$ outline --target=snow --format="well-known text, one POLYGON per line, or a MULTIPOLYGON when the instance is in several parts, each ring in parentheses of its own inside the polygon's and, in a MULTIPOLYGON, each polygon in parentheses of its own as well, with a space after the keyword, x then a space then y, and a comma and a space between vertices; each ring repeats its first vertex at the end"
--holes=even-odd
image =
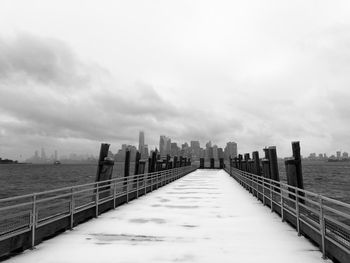
POLYGON ((246 191, 223 170, 198 170, 145 196, 131 202, 77 227, 39 245, 33 250, 28 250, 21 254, 6 261, 20 263, 99 262, 147 262, 223 262, 292 262, 332 262, 322 259, 320 250, 303 237, 298 237, 296 231, 278 217, 246 191))

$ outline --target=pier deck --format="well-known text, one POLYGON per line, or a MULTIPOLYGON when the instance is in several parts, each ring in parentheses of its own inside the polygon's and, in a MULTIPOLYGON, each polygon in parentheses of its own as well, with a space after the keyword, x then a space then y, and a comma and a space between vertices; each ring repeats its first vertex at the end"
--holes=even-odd
POLYGON ((102 215, 98 219, 94 219, 78 226, 73 229, 40 244, 33 250, 29 250, 6 261, 19 263, 82 262, 196 262, 202 263, 207 262, 294 262, 332 262, 328 260, 323 260, 321 252, 304 237, 299 237, 294 229, 286 223, 282 223, 280 217, 274 213, 246 191, 223 170, 198 170, 147 195, 141 197, 102 215))

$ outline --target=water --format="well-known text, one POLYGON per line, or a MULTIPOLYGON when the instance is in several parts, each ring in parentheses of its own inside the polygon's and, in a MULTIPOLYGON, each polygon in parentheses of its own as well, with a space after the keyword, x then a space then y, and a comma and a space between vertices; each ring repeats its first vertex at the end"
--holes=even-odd
MULTIPOLYGON (((2 164, 0 167, 0 198, 21 195, 69 186, 94 182, 97 168, 97 164, 65 164, 57 165, 47 164, 43 165, 25 164, 21 165, 7 164, 9 165, 2 164)), ((345 202, 350 203, 350 163, 340 163, 312 162, 303 162, 303 167, 304 185, 305 189, 314 192, 345 202)), ((116 163, 114 167, 113 178, 122 176, 124 167, 122 163, 116 163)), ((284 163, 279 163, 281 181, 286 182, 284 163)), ((133 174, 134 164, 130 165, 130 174, 133 174)))

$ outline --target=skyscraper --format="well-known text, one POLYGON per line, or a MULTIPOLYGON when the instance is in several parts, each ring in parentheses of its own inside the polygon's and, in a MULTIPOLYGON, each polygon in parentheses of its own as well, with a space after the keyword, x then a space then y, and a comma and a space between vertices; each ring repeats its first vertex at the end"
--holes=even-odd
POLYGON ((139 134, 139 145, 138 149, 141 154, 144 153, 145 139, 144 131, 140 131, 139 134))
POLYGON ((166 156, 167 152, 167 137, 165 135, 161 135, 160 137, 159 146, 160 155, 162 156, 166 156))
POLYGON ((198 141, 191 141, 190 144, 191 145, 192 157, 194 159, 198 159, 200 155, 200 142, 198 141))
POLYGON ((224 150, 225 159, 229 159, 230 155, 232 158, 237 157, 237 143, 233 142, 227 142, 226 146, 224 150))

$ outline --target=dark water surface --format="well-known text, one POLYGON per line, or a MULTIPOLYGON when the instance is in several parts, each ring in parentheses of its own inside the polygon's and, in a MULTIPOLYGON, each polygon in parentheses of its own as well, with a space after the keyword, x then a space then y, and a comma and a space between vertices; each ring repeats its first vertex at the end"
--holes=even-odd
MULTIPOLYGON (((97 165, 93 164, 65 164, 57 165, 47 164, 43 165, 27 164, 13 165, 15 164, 0 164, 0 198, 21 195, 69 186, 94 182, 96 174, 97 165)), ((350 163, 345 162, 343 163, 311 162, 303 162, 304 189, 346 202, 350 204, 350 163)), ((114 168, 113 177, 122 176, 124 167, 121 163, 116 163, 114 168)), ((284 163, 279 163, 281 181, 286 182, 284 163)), ((133 173, 133 165, 131 165, 131 169, 130 173, 133 173)))

